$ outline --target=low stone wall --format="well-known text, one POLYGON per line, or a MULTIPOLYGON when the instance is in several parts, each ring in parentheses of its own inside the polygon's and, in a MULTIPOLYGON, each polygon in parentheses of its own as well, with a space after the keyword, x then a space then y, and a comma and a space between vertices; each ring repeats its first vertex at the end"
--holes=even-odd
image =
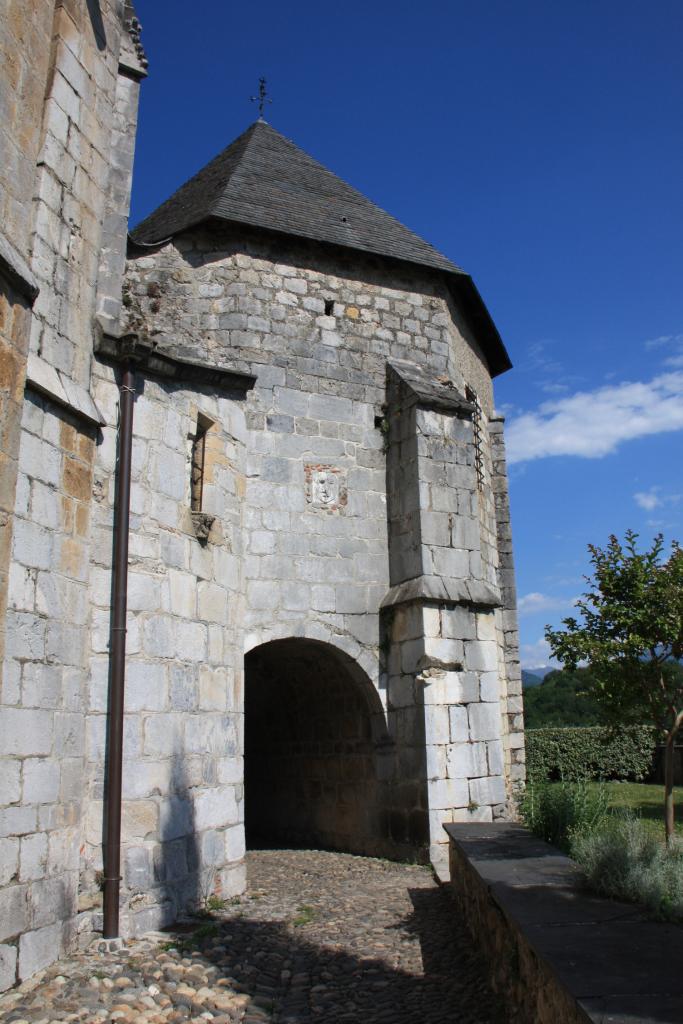
POLYGON ((522 826, 502 822, 489 824, 457 824, 444 826, 449 836, 451 889, 460 914, 489 963, 491 984, 505 999, 510 1018, 518 1024, 577 1024, 614 1022, 674 1024, 683 1020, 683 997, 677 980, 683 960, 683 928, 652 921, 632 905, 591 896, 580 889, 577 865, 552 847, 530 835, 522 826))

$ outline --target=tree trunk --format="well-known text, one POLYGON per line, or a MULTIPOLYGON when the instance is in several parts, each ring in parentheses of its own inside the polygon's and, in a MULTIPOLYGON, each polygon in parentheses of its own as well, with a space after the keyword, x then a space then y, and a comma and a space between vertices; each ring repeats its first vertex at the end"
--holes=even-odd
POLYGON ((666 842, 672 844, 675 830, 674 797, 674 769, 675 763, 674 759, 676 738, 683 725, 683 711, 679 711, 675 716, 672 727, 665 735, 666 739, 665 750, 665 801, 664 805, 666 842))
POLYGON ((665 795, 664 808, 666 840, 667 844, 672 844, 675 828, 674 801, 674 759, 676 731, 672 730, 666 734, 664 773, 665 785, 665 795))

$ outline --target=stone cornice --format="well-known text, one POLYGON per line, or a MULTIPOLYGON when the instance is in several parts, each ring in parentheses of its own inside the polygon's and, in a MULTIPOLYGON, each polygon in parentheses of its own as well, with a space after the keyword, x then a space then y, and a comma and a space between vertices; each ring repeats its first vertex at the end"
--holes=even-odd
POLYGON ((405 603, 434 601, 439 603, 462 604, 490 608, 499 607, 502 603, 498 588, 487 582, 480 580, 462 580, 432 575, 422 575, 391 587, 380 604, 382 608, 391 607, 405 603))
POLYGON ((153 376, 185 383, 195 383, 212 385, 226 389, 244 392, 251 390, 256 382, 256 376, 239 369, 222 365, 204 363, 181 356, 169 348, 161 348, 154 339, 134 333, 117 335, 101 328, 95 342, 95 352, 103 359, 117 363, 132 362, 153 376))

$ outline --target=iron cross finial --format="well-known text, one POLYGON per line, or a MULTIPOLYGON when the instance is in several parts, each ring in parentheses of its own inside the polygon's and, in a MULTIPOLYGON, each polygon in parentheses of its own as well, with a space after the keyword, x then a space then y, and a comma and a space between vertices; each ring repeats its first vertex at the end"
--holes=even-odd
POLYGON ((259 106, 259 120, 263 120, 264 108, 266 104, 270 104, 274 101, 267 96, 266 83, 265 77, 261 77, 259 80, 259 89, 258 96, 254 96, 250 97, 252 102, 258 102, 259 106))

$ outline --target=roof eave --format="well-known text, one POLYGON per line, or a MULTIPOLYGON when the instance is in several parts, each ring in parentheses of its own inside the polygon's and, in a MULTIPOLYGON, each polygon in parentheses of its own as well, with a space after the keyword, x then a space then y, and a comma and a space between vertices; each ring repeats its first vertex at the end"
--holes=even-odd
POLYGON ((465 314, 472 326, 477 340, 481 346, 488 364, 492 379, 511 369, 513 364, 496 326, 471 276, 464 273, 447 275, 457 297, 461 300, 465 314))

